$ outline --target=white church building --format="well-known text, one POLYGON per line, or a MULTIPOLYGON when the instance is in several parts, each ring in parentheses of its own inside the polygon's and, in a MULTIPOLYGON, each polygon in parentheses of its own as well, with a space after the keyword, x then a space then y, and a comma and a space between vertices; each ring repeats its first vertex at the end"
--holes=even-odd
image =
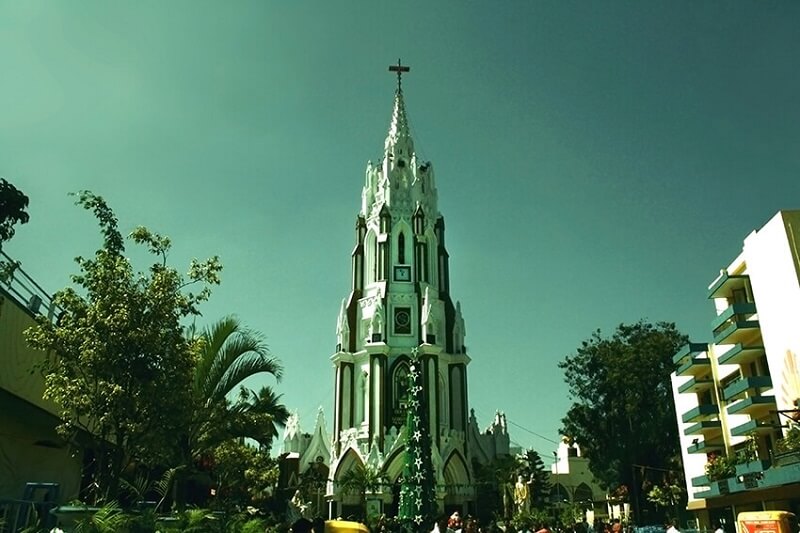
POLYGON ((368 162, 360 209, 356 219, 356 243, 351 255, 352 269, 350 294, 342 300, 336 328, 336 349, 331 358, 335 374, 335 389, 332 439, 328 439, 323 417, 319 416, 314 433, 302 436, 295 416, 287 427, 283 452, 295 454, 301 471, 322 460, 330 468, 326 495, 329 516, 347 516, 352 508, 360 504, 361 494, 343 493, 338 482, 349 470, 363 466, 387 479, 384 487, 369 492, 367 500, 369 513, 396 513, 405 439, 404 423, 409 400, 406 391, 412 356, 420 361, 428 409, 439 509, 469 511, 476 497, 472 462, 488 463, 496 456, 509 453, 509 437, 504 415, 498 413, 487 430, 481 431, 469 406, 467 377, 470 360, 465 343, 466 327, 460 304, 452 298, 450 283, 450 262, 445 243, 445 224, 437 204, 437 191, 433 164, 417 157, 410 132, 402 91, 398 82, 389 130, 379 163, 368 162))

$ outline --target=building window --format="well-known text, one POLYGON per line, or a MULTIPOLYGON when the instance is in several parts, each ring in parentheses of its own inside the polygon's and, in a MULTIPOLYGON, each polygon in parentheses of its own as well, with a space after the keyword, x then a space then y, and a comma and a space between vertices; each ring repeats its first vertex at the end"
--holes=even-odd
POLYGON ((405 255, 405 239, 404 234, 401 230, 398 237, 398 264, 406 264, 405 255))

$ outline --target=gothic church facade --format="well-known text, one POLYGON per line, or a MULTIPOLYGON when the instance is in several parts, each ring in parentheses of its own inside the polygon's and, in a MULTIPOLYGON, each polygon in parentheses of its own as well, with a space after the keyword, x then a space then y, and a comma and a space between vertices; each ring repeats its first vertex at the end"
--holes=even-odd
POLYGON ((355 230, 350 294, 342 301, 336 328, 336 350, 331 358, 335 371, 335 397, 327 495, 330 516, 347 516, 348 507, 358 505, 361 495, 343 490, 341 481, 351 469, 365 468, 385 479, 386 483, 368 494, 369 513, 396 511, 398 483, 403 468, 406 412, 408 408, 407 384, 412 360, 417 360, 424 377, 423 391, 428 409, 439 508, 467 510, 476 497, 472 461, 487 462, 499 455, 509 453, 509 440, 504 415, 498 414, 490 427, 481 433, 469 408, 467 375, 470 359, 464 342, 466 332, 460 304, 452 299, 450 284, 450 261, 445 242, 445 222, 438 209, 436 184, 432 162, 418 160, 410 130, 402 91, 398 85, 388 134, 378 164, 368 163, 355 230))

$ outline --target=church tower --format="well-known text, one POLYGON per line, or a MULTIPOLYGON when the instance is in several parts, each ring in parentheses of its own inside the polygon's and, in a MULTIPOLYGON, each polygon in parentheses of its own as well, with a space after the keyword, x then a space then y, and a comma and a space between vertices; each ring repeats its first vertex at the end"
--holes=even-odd
POLYGON ((468 438, 469 415, 467 381, 467 368, 470 361, 464 342, 465 330, 460 304, 453 302, 450 290, 449 256, 446 248, 444 219, 438 210, 434 165, 417 158, 399 78, 407 67, 391 67, 399 75, 391 118, 380 161, 367 163, 360 210, 356 218, 350 294, 342 300, 336 328, 336 350, 331 359, 335 368, 335 394, 329 494, 332 514, 346 516, 349 505, 357 505, 360 495, 345 493, 339 482, 350 469, 364 467, 388 480, 386 485, 367 496, 373 511, 392 513, 397 504, 397 480, 402 471, 406 413, 409 405, 407 385, 412 357, 418 360, 423 376, 423 390, 428 408, 438 503, 442 509, 464 509, 475 498, 468 438))

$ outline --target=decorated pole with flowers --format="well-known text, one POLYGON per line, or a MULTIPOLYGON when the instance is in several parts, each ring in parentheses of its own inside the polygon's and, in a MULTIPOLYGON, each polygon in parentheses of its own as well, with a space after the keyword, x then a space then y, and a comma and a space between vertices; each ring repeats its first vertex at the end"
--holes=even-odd
POLYGON ((422 364, 417 355, 417 348, 411 351, 413 360, 408 379, 409 386, 408 397, 410 398, 406 423, 407 432, 404 469, 401 485, 398 518, 406 532, 429 532, 434 524, 437 507, 435 496, 435 480, 432 462, 432 453, 428 419, 428 404, 423 388, 422 364))

